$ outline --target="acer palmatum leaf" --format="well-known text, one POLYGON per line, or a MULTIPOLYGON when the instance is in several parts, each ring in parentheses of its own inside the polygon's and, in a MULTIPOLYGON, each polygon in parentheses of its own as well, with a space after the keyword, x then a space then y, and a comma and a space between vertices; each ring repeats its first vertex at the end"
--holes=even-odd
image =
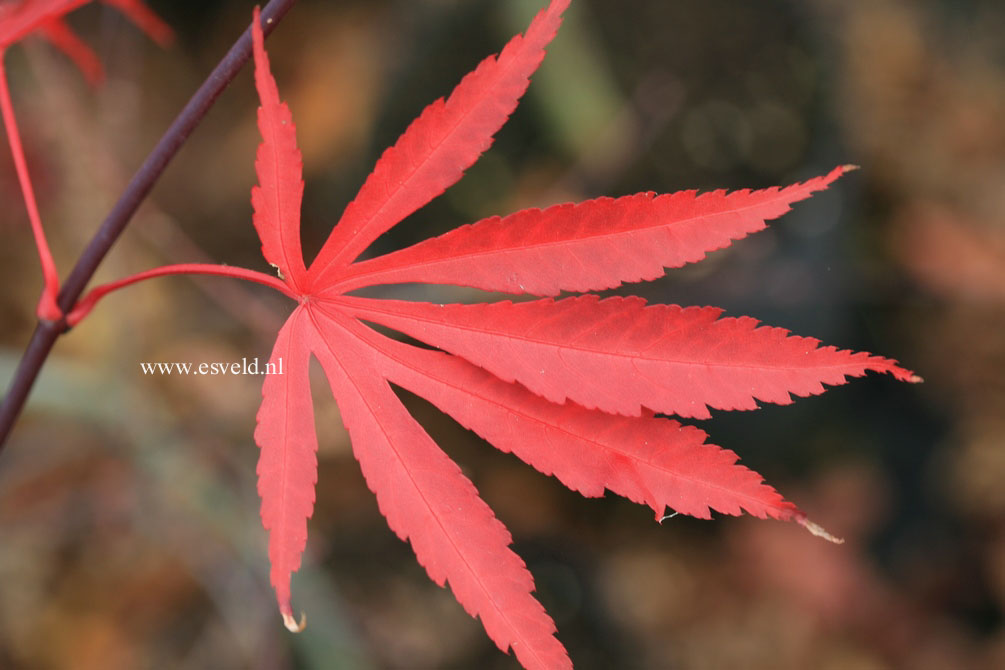
MULTIPOLYGON (((326 371, 369 485, 394 531, 411 542, 419 561, 438 585, 447 581, 463 608, 481 620, 490 638, 502 649, 513 648, 525 667, 566 667, 568 657, 554 636, 554 626, 532 595, 533 583, 522 562, 509 550, 510 537, 452 463, 404 409, 388 382, 416 392, 492 443, 589 496, 608 489, 650 506, 659 519, 667 508, 707 518, 713 510, 789 519, 825 533, 726 450, 705 443, 705 432, 652 416, 652 410, 705 418, 710 408, 753 409, 757 400, 784 403, 868 370, 886 371, 908 380, 912 374, 876 357, 839 351, 746 318, 720 318, 720 309, 647 305, 640 299, 578 298, 484 305, 433 305, 344 297, 345 290, 387 281, 440 281, 503 290, 552 294, 562 290, 602 288, 662 274, 664 267, 691 262, 754 231, 845 172, 845 167, 803 184, 755 192, 631 196, 525 212, 471 226, 383 258, 351 264, 374 239, 454 182, 487 146, 524 91, 567 2, 554 2, 497 59, 488 58, 444 101, 435 101, 382 158, 304 277, 299 251, 300 164, 292 122, 269 73, 256 16, 254 46, 262 141, 256 164, 260 183, 252 197, 263 252, 301 302, 282 332, 298 331, 326 371), (392 342, 361 323, 359 317, 381 322, 460 357, 392 342)), ((278 409, 288 398, 277 383, 265 388, 256 437, 262 452, 258 477, 283 482, 288 459, 310 459, 300 473, 315 473, 315 436, 294 439, 307 425, 278 409), (296 431, 263 432, 273 413, 296 431)), ((281 515, 286 499, 273 487, 263 486, 262 510, 297 524, 286 547, 272 546, 283 537, 270 520, 270 554, 283 554, 284 566, 272 574, 284 621, 290 622, 288 580, 304 547, 300 530, 314 500, 301 497, 281 515)))
POLYGON ((188 272, 228 275, 269 285, 299 302, 279 335, 270 361, 284 360, 285 375, 266 377, 255 437, 261 449, 258 474, 274 587, 285 624, 298 631, 291 604, 290 577, 299 568, 314 500, 317 444, 307 371, 311 355, 320 360, 351 436, 353 450, 391 528, 410 545, 435 583, 446 584, 502 650, 512 649, 525 668, 571 668, 550 618, 533 596, 533 581, 522 560, 509 549, 511 537, 460 471, 404 408, 391 383, 422 396, 488 441, 588 497, 609 490, 650 507, 659 520, 670 510, 708 519, 714 511, 795 521, 819 536, 838 542, 737 460, 735 453, 705 442, 706 433, 655 413, 704 418, 716 409, 755 409, 758 402, 789 403, 793 395, 812 395, 873 369, 909 382, 921 380, 889 359, 836 349, 747 318, 722 318, 720 309, 647 304, 640 298, 580 297, 471 305, 438 305, 345 296, 350 289, 402 281, 458 284, 493 290, 551 296, 564 291, 596 290, 659 276, 757 230, 851 168, 841 167, 805 183, 756 191, 636 195, 520 212, 468 226, 380 258, 353 263, 374 239, 454 183, 488 146, 514 107, 557 27, 568 0, 554 0, 497 57, 487 59, 446 98, 431 104, 382 157, 313 263, 305 269, 300 246, 301 162, 292 118, 270 74, 257 8, 252 26, 262 141, 255 164, 259 183, 253 190, 254 221, 266 260, 278 268, 279 278, 226 266, 168 266, 95 288, 70 317, 79 321, 105 293, 149 277, 188 272), (363 323, 377 322, 442 350, 434 352, 388 338, 363 323))

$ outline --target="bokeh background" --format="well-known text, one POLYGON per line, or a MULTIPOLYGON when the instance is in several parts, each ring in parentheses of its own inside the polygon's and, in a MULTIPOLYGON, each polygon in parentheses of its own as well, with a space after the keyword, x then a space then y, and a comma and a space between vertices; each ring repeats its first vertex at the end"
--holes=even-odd
MULTIPOLYGON (((1005 12, 999 0, 577 0, 525 100, 492 148, 458 185, 377 242, 376 252, 391 249, 492 214, 602 195, 787 184, 850 162, 862 167, 763 232, 652 284, 627 287, 653 301, 717 305, 833 344, 895 357, 927 379, 916 387, 873 375, 787 407, 718 415, 700 425, 846 543, 832 546, 790 524, 729 516, 710 522, 678 517, 657 526, 649 510, 612 497, 586 500, 478 440, 418 398, 405 400, 473 480, 511 532, 578 668, 920 669, 1005 667, 1005 39, 1005 12)), ((280 296, 226 279, 168 278, 110 297, 56 348, 0 463, 0 668, 325 668, 516 668, 387 529, 352 457, 337 410, 319 378, 314 386, 320 442, 318 501, 303 570, 294 578, 294 603, 309 614, 308 630, 295 637, 282 628, 267 579, 265 536, 258 519, 253 431, 261 380, 255 377, 143 376, 140 361, 230 361, 266 355, 290 305, 280 296)), ((305 160, 304 245, 314 253, 378 156, 423 108, 527 23, 542 0, 302 0, 268 42, 280 90, 292 107, 305 160)), ((251 2, 150 3, 178 32, 174 48, 161 51, 113 10, 89 5, 69 19, 108 66, 105 86, 93 91, 60 53, 35 40, 12 50, 6 57, 46 228, 64 275, 130 175, 197 85, 250 20, 251 2)), ((104 281, 167 262, 214 261, 266 270, 250 220, 256 100, 248 71, 236 80, 173 163, 99 273, 104 281)), ((0 163, 0 380, 5 385, 31 331, 41 277, 6 147, 0 163)), ((462 289, 404 286, 381 294, 446 301, 478 299, 462 289)))

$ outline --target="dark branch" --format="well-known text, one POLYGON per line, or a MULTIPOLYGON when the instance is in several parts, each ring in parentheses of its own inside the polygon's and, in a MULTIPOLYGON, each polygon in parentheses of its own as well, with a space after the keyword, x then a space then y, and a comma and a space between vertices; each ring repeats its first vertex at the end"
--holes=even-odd
MULTIPOLYGON (((80 297, 101 262, 172 159, 221 94, 251 56, 251 29, 245 31, 192 97, 134 175, 118 200, 79 258, 60 291, 58 302, 64 313, 68 312, 80 297)), ((65 322, 42 322, 36 328, 0 406, 0 452, 6 443, 8 435, 21 412, 32 387, 57 338, 66 330, 65 322)), ((268 35, 297 0, 271 0, 262 12, 263 32, 268 35)))

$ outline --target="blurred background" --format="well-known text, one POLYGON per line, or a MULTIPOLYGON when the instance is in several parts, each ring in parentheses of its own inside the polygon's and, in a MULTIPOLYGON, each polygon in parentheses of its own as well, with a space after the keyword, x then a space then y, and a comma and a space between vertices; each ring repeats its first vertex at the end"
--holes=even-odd
MULTIPOLYGON (((613 497, 586 500, 477 439, 416 397, 406 403, 471 478, 508 528, 578 669, 999 668, 1005 665, 1005 45, 1005 11, 998 0, 577 0, 527 96, 492 148, 459 184, 376 243, 384 252, 492 214, 603 195, 788 184, 851 162, 863 167, 760 233, 658 282, 626 288, 653 301, 720 306, 831 344, 896 358, 927 380, 916 387, 873 375, 791 406, 717 415, 700 425, 846 544, 831 546, 790 523, 726 517, 711 522, 678 517, 656 526, 650 510, 613 497)), ((0 462, 0 668, 346 668, 516 668, 388 530, 357 468, 330 392, 314 379, 320 447, 318 498, 304 568, 293 578, 294 606, 309 613, 307 631, 295 637, 282 628, 267 577, 266 538, 258 519, 253 435, 261 378, 143 376, 140 361, 229 361, 266 356, 290 303, 265 289, 228 280, 176 277, 143 284, 109 298, 58 345, 0 462)), ((419 112, 526 24, 544 0, 301 0, 268 42, 281 93, 293 110, 305 162, 304 247, 311 257, 380 154, 419 112)), ((92 90, 63 55, 34 39, 5 57, 46 228, 64 276, 132 173, 192 92, 250 20, 250 1, 183 3, 153 0, 149 4, 178 31, 175 46, 162 51, 112 9, 88 5, 69 18, 107 67, 106 84, 92 90)), ((250 221, 257 99, 245 70, 182 150, 98 274, 105 281, 167 262, 220 262, 267 271, 250 221)), ((7 146, 0 161, 0 382, 5 386, 30 335, 41 279, 7 146)), ((460 289, 403 286, 380 294, 450 301, 479 299, 460 289)))

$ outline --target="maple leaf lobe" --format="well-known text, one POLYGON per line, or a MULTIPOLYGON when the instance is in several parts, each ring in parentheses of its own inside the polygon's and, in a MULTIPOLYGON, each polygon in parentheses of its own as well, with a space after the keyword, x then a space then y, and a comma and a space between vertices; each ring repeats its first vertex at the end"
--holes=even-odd
POLYGON ((280 359, 284 362, 285 374, 266 375, 262 390, 262 403, 257 414, 257 422, 254 438, 261 450, 257 470, 262 522, 269 535, 270 581, 276 592, 280 611, 288 628, 293 615, 290 588, 291 574, 300 568, 301 556, 307 542, 307 520, 312 515, 317 481, 317 442, 308 372, 313 329, 306 308, 298 306, 280 331, 268 363, 275 365, 280 359))
POLYGON ((782 188, 698 193, 692 190, 660 195, 650 192, 615 198, 603 197, 574 204, 562 204, 544 209, 528 209, 503 217, 489 217, 397 251, 351 265, 337 282, 321 291, 328 296, 375 284, 412 282, 452 284, 505 293, 555 296, 561 293, 612 289, 624 283, 656 279, 664 275, 664 269, 700 261, 708 254, 765 227, 766 222, 790 211, 791 205, 828 186, 847 171, 839 166, 828 174, 782 188))
POLYGON ((525 34, 514 36, 497 57, 490 56, 464 77, 448 98, 435 100, 409 126, 395 144, 384 152, 357 195, 343 213, 309 270, 315 289, 321 290, 335 280, 357 256, 379 236, 453 185, 492 143, 493 136, 507 120, 529 85, 530 77, 543 59, 546 47, 556 33, 569 0, 552 0, 547 8, 538 13, 525 34))
POLYGON ((258 124, 262 139, 256 154, 255 166, 259 183, 252 188, 253 222, 262 243, 262 252, 267 262, 277 269, 278 276, 297 292, 303 292, 306 275, 300 240, 300 213, 304 185, 302 177, 302 156, 296 142, 296 132, 289 107, 279 99, 278 88, 269 68, 269 60, 264 48, 264 39, 258 7, 254 10, 252 26, 253 54, 255 65, 255 83, 261 102, 258 112, 258 124))
POLYGON ((461 357, 508 382, 515 382, 559 405, 569 399, 590 409, 637 417, 643 408, 684 417, 710 418, 709 409, 757 409, 757 400, 790 405, 793 396, 822 394, 825 384, 837 385, 871 370, 889 373, 904 381, 914 374, 885 358, 820 346, 819 340, 791 335, 783 328, 764 326, 751 317, 722 317, 720 309, 647 304, 643 299, 586 295, 556 300, 546 298, 532 301, 442 305, 344 296, 330 300, 357 316, 393 329, 461 357))

